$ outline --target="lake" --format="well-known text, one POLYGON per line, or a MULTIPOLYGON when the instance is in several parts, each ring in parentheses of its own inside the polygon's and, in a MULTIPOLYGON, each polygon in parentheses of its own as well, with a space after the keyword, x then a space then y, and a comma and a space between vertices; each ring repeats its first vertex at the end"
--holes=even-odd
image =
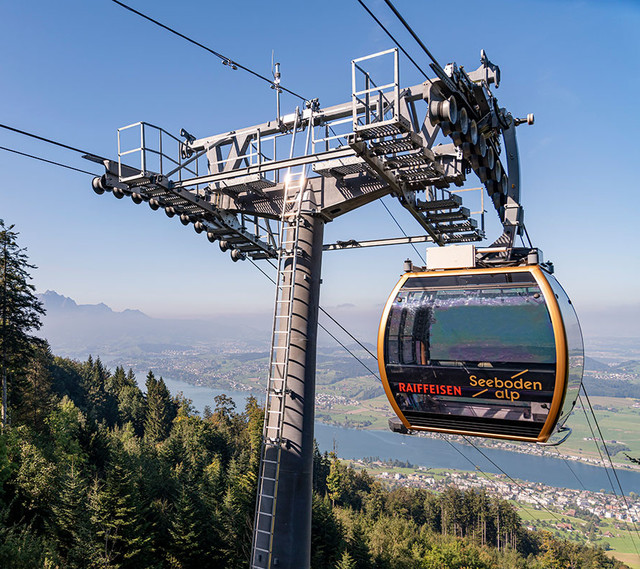
MULTIPOLYGON (((332 426, 315 422, 315 436, 321 451, 336 451, 339 457, 347 459, 378 457, 383 460, 394 459, 429 468, 446 468, 469 471, 478 468, 485 472, 500 473, 499 469, 472 447, 431 438, 397 434, 389 431, 358 430, 332 426)), ((604 468, 593 466, 584 463, 481 447, 482 451, 506 473, 513 478, 537 482, 556 487, 582 489, 582 484, 587 490, 598 491, 604 489, 611 492, 611 486, 604 468)), ((243 409, 250 392, 237 392, 192 385, 176 380, 164 379, 172 394, 182 391, 185 396, 192 400, 196 409, 202 411, 205 405, 215 408, 214 396, 224 393, 233 398, 239 411, 243 409)), ((640 493, 640 471, 617 470, 618 476, 626 495, 631 491, 640 493)))

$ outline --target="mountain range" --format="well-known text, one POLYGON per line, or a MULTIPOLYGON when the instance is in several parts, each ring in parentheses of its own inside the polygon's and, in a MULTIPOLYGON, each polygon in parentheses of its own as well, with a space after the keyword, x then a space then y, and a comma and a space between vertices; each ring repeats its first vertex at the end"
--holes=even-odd
MULTIPOLYGON (((75 359, 84 360, 90 355, 101 357, 104 362, 110 365, 145 363, 169 355, 172 359, 224 352, 252 352, 268 350, 271 331, 271 316, 267 314, 230 316, 208 319, 167 319, 153 318, 138 310, 115 311, 105 304, 78 304, 73 299, 50 290, 38 295, 46 311, 41 329, 37 334, 48 340, 54 354, 75 359)), ((637 372, 638 360, 632 360, 639 346, 635 340, 625 349, 623 341, 611 339, 620 351, 618 363, 626 360, 627 368, 610 365, 592 357, 585 357, 586 370, 593 372, 637 372)), ((610 351, 613 347, 607 346, 606 351, 610 351)), ((321 337, 320 346, 324 343, 321 337)))
POLYGON ((47 339, 56 355, 83 360, 90 354, 101 356, 105 362, 124 358, 128 359, 142 352, 146 354, 155 352, 159 353, 168 350, 191 350, 195 348, 217 351, 236 348, 240 351, 267 348, 270 337, 270 320, 267 314, 257 317, 239 316, 232 319, 225 317, 204 320, 192 319, 186 320, 153 318, 138 310, 115 311, 105 304, 78 304, 73 299, 50 290, 37 295, 47 312, 38 335, 47 339))

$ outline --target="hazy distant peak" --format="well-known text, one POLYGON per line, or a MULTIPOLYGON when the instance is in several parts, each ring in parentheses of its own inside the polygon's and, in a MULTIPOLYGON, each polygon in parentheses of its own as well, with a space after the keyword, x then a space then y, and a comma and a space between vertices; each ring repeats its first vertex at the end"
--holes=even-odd
POLYGON ((147 317, 148 317, 145 313, 137 309, 126 309, 122 311, 123 314, 134 315, 141 315, 147 317))
POLYGON ((46 290, 45 292, 37 295, 39 299, 43 302, 45 310, 49 312, 53 311, 67 313, 80 313, 96 315, 101 314, 107 315, 110 314, 122 314, 129 317, 133 316, 150 318, 140 310, 130 309, 126 309, 121 312, 114 311, 107 305, 101 302, 97 304, 78 304, 72 298, 64 296, 52 290, 46 290))
POLYGON ((79 308, 86 310, 99 311, 99 312, 110 313, 114 312, 110 307, 105 304, 101 302, 97 304, 88 304, 78 305, 79 308))
POLYGON ((77 303, 71 298, 61 295, 55 291, 47 290, 43 293, 37 295, 39 300, 43 302, 47 310, 53 310, 57 309, 70 310, 77 309, 78 307, 77 303))

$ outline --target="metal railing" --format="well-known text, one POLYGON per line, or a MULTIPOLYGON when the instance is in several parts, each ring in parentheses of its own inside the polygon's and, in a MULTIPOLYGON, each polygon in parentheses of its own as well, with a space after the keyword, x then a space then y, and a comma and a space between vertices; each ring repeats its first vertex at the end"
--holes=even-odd
POLYGON ((126 183, 148 178, 153 175, 158 174, 168 177, 176 173, 181 181, 184 172, 188 177, 199 176, 198 164, 201 153, 185 159, 183 151, 186 143, 161 128, 146 122, 141 121, 117 129, 119 173, 120 181, 126 183), (130 168, 139 169, 136 174, 123 176, 123 166, 130 168), (131 163, 123 163, 130 156, 134 161, 131 163))
POLYGON ((398 49, 395 48, 353 60, 352 65, 352 116, 354 133, 360 128, 375 124, 379 125, 397 122, 399 115, 399 58, 398 49), (364 63, 378 60, 390 55, 393 59, 393 81, 377 85, 373 78, 373 72, 365 68, 364 63), (358 83, 359 79, 364 81, 364 88, 359 88, 358 83))

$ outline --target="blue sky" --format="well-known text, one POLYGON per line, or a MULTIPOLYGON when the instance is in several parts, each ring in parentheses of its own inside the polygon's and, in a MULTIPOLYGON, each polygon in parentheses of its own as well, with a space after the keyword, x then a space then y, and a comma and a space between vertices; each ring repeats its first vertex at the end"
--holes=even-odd
MULTIPOLYGON (((442 64, 453 61, 475 70, 481 48, 503 71, 498 100, 517 117, 535 112, 536 126, 518 129, 527 227, 532 239, 556 265, 556 273, 581 313, 607 319, 601 329, 617 326, 611 314, 627 315, 622 325, 625 334, 640 335, 634 315, 640 316, 640 257, 637 246, 637 221, 640 211, 636 169, 640 118, 633 100, 640 87, 640 3, 633 1, 460 1, 454 9, 441 3, 396 0, 396 5, 442 64)), ((0 122, 106 156, 116 156, 116 128, 138 121, 149 121, 177 134, 182 127, 200 137, 272 120, 276 112, 273 90, 248 74, 225 67, 216 58, 105 0, 47 2, 37 0, 27 3, 2 3, 0 122)), ((186 317, 271 311, 273 296, 271 284, 249 263, 232 263, 227 255, 188 228, 145 206, 92 193, 91 177, 0 151, 0 217, 15 225, 37 269, 34 281, 39 290, 53 289, 82 303, 104 302, 116 309, 138 308, 151 315, 186 317)), ((355 0, 318 3, 167 1, 131 0, 131 5, 262 74, 269 75, 272 49, 281 65, 284 85, 327 106, 349 100, 351 59, 393 46, 355 0)), ((418 258, 410 247, 394 247, 324 254, 322 304, 344 319, 373 324, 407 257, 418 258)), ((327 226, 326 240, 397 236, 398 230, 380 204, 372 204, 327 226)), ((0 145, 101 173, 100 168, 72 153, 0 129, 0 145)), ((380 0, 368 0, 369 5, 424 67, 428 63, 380 0)), ((419 229, 402 209, 387 201, 408 233, 417 234, 419 229)), ((400 79, 405 86, 419 83, 420 76, 403 60, 400 79)), ((282 107, 292 110, 298 101, 285 96, 282 107)), ((489 226, 491 240, 499 234, 494 220, 489 226)), ((597 331, 600 322, 592 318, 590 326, 597 331)))

